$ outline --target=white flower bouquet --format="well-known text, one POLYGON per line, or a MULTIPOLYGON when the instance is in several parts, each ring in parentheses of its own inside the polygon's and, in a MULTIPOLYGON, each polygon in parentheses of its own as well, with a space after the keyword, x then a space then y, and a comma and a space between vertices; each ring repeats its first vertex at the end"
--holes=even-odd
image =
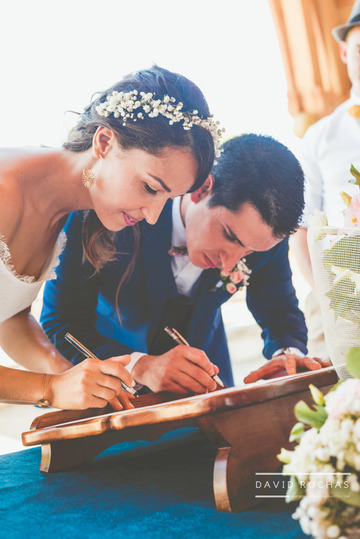
MULTIPOLYGON (((317 539, 333 538, 344 539, 358 539, 360 535, 360 380, 357 378, 339 382, 325 397, 315 386, 309 386, 316 406, 312 409, 303 400, 295 406, 295 415, 299 421, 291 431, 290 440, 299 442, 294 451, 282 450, 278 458, 285 463, 282 474, 291 476, 291 488, 287 493, 286 502, 301 500, 292 518, 298 519, 303 531, 317 539), (305 424, 311 427, 305 431, 305 424)), ((347 369, 354 376, 360 377, 360 348, 352 348, 347 356, 347 369)))

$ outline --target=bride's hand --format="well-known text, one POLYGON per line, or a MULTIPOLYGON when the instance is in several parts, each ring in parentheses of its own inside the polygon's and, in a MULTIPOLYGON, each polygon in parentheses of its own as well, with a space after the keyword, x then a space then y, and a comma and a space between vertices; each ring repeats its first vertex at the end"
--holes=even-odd
POLYGON ((133 396, 126 392, 122 389, 121 381, 132 388, 134 382, 129 372, 123 367, 130 362, 130 356, 126 355, 104 360, 89 358, 68 370, 60 374, 54 375, 48 375, 48 383, 44 389, 44 397, 49 400, 52 407, 63 409, 74 409, 103 408, 109 403, 117 410, 124 408, 133 408, 131 401, 133 396))

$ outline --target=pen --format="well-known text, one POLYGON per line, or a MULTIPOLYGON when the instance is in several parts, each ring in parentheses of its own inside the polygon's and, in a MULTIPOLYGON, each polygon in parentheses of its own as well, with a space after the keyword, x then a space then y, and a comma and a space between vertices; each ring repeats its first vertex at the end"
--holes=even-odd
MULTIPOLYGON (((69 342, 77 349, 87 357, 91 357, 95 359, 99 359, 79 341, 69 333, 66 333, 65 338, 68 342, 69 342)), ((123 389, 129 393, 137 397, 139 396, 137 392, 132 388, 128 386, 122 381, 120 380, 123 389)))
MULTIPOLYGON (((171 338, 178 344, 183 344, 187 346, 190 346, 188 342, 186 340, 175 328, 171 328, 167 326, 164 329, 171 338)), ((213 375, 212 377, 220 386, 225 387, 224 383, 221 380, 218 375, 213 375)))

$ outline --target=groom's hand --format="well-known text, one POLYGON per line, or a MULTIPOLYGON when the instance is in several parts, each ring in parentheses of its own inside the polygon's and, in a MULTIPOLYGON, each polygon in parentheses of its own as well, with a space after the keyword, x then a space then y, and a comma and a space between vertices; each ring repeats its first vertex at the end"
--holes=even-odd
POLYGON ((295 374, 298 372, 317 370, 327 367, 331 365, 329 361, 318 358, 311 358, 306 356, 302 357, 292 353, 285 353, 277 356, 258 369, 252 372, 244 378, 244 383, 252 383, 262 379, 268 379, 295 374))
POLYGON ((216 390, 217 385, 212 376, 219 372, 218 367, 211 363, 205 352, 199 349, 184 345, 179 345, 163 354, 158 356, 150 355, 145 355, 140 358, 133 368, 131 373, 136 382, 146 386, 154 392, 165 391, 186 395, 192 392, 198 394, 216 390))

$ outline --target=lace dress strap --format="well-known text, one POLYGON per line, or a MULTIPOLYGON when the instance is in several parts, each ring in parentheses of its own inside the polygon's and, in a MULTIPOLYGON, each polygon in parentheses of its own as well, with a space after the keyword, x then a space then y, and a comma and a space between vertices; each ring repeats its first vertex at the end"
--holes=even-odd
POLYGON ((10 251, 3 235, 0 234, 0 260, 4 265, 6 269, 18 279, 24 282, 31 283, 35 281, 35 277, 33 276, 21 275, 17 273, 11 261, 11 256, 10 251))
POLYGON ((20 275, 16 272, 11 260, 11 254, 4 237, 0 235, 0 321, 3 321, 18 313, 31 305, 36 298, 44 282, 56 278, 56 269, 60 261, 60 256, 66 244, 66 234, 62 231, 58 238, 51 255, 46 263, 39 279, 37 281, 34 276, 20 275))

